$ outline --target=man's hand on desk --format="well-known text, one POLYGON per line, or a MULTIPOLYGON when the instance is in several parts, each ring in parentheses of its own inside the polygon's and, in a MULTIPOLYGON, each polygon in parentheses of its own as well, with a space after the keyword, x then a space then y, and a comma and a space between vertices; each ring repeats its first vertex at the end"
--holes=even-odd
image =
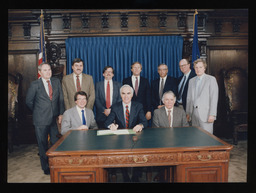
POLYGON ((144 126, 142 125, 144 124, 140 124, 136 125, 133 129, 133 131, 137 132, 141 132, 144 126))
POLYGON ((80 130, 88 130, 88 126, 84 125, 82 125, 76 129, 80 130))
POLYGON ((112 123, 109 127, 111 129, 109 130, 116 131, 119 125, 117 124, 112 123))

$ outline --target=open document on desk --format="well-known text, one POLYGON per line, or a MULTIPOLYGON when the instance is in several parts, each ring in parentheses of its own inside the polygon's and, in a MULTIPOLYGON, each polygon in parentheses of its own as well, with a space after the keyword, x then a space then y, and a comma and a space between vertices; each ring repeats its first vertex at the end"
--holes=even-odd
POLYGON ((119 129, 115 131, 109 130, 98 130, 97 132, 97 136, 106 135, 124 135, 135 134, 136 132, 132 130, 134 129, 119 129))

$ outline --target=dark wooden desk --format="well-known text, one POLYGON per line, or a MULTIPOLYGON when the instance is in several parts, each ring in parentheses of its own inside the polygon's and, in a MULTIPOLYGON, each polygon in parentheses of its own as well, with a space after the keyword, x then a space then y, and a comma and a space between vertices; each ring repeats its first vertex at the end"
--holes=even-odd
POLYGON ((49 158, 49 162, 51 174, 51 182, 107 182, 107 173, 105 168, 122 167, 167 166, 174 166, 174 182, 228 182, 228 168, 230 151, 233 147, 220 139, 201 129, 193 127, 183 127, 181 128, 146 128, 141 133, 128 135, 115 135, 97 136, 97 130, 92 130, 84 131, 74 130, 67 133, 53 146, 48 150, 47 155, 49 158), (139 140, 133 142, 132 138, 135 134, 139 140))

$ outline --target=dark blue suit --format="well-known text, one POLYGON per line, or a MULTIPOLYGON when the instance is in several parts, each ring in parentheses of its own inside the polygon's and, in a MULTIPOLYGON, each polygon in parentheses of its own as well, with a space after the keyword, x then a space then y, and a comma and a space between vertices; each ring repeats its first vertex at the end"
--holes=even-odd
MULTIPOLYGON (((138 124, 143 124, 144 128, 148 127, 147 126, 147 120, 145 117, 142 104, 134 101, 131 101, 131 105, 129 121, 129 128, 131 128, 131 129, 137 125, 138 124)), ((105 126, 106 128, 115 121, 115 123, 119 125, 118 129, 124 129, 125 127, 125 119, 124 115, 123 106, 122 102, 119 102, 112 106, 110 114, 105 122, 105 126)))
MULTIPOLYGON (((159 90, 159 84, 160 78, 157 79, 152 81, 151 83, 152 99, 152 103, 153 109, 158 109, 156 108, 160 105, 159 90)), ((178 87, 176 78, 170 77, 172 76, 167 76, 163 91, 163 94, 168 91, 172 90, 177 97, 178 90, 178 87)))
MULTIPOLYGON (((143 109, 145 114, 149 111, 151 112, 151 89, 148 80, 145 78, 140 76, 140 79, 138 91, 138 95, 136 97, 135 91, 132 100, 132 101, 136 101, 141 103, 143 105, 143 109)), ((133 87, 132 82, 132 77, 129 77, 123 80, 123 85, 126 84, 131 85, 129 86, 133 87)))
POLYGON ((44 87, 42 79, 35 80, 31 83, 26 96, 26 103, 29 108, 33 111, 33 123, 35 126, 35 132, 38 144, 41 164, 43 170, 45 171, 49 169, 47 156, 45 154, 48 149, 48 134, 50 134, 50 140, 53 145, 58 139, 56 135, 59 134, 57 126, 56 121, 57 116, 62 115, 65 109, 64 106, 64 102, 62 90, 61 85, 59 79, 51 77, 52 92, 53 90, 52 97, 51 101, 44 87))
MULTIPOLYGON (((108 117, 103 113, 106 108, 106 99, 104 85, 104 81, 99 81, 101 82, 97 82, 95 88, 95 97, 96 115, 96 121, 99 129, 100 128, 104 128, 104 123, 108 117)), ((119 82, 113 81, 113 88, 112 105, 113 105, 116 103, 121 101, 120 93, 120 89, 121 85, 119 82)))
MULTIPOLYGON (((185 111, 186 111, 186 110, 187 94, 189 82, 190 79, 196 76, 195 72, 193 71, 195 70, 191 70, 190 74, 189 75, 188 80, 187 80, 185 85, 184 88, 182 95, 182 104, 185 111)), ((181 80, 182 80, 183 76, 183 75, 178 78, 178 84, 176 85, 179 85, 181 80)))

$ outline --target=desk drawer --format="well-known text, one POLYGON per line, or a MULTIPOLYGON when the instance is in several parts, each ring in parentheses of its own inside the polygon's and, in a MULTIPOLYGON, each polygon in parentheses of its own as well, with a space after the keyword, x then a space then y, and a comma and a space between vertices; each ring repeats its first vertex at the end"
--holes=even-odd
POLYGON ((171 163, 177 162, 178 160, 178 153, 171 153, 167 154, 144 154, 126 155, 106 156, 101 156, 99 159, 99 163, 100 165, 109 166, 121 167, 134 166, 148 166, 154 164, 155 166, 159 165, 168 165, 171 163))
POLYGON ((183 162, 202 161, 202 162, 209 161, 213 161, 220 160, 218 161, 225 160, 229 160, 229 154, 227 152, 223 151, 215 151, 213 152, 186 152, 182 153, 182 157, 181 161, 183 162))

